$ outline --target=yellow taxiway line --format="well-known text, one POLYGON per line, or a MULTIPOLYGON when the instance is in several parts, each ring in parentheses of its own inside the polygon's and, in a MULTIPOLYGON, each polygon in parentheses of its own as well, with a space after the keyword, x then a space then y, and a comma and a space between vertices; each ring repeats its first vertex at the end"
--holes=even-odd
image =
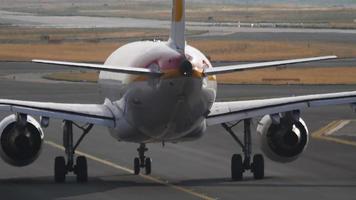
MULTIPOLYGON (((145 179, 165 186, 172 188, 181 192, 183 192, 201 199, 208 200, 214 200, 217 198, 210 197, 204 194, 194 191, 190 189, 179 186, 172 184, 169 183, 165 181, 155 177, 141 174, 138 175, 145 179)), ((86 156, 87 158, 105 165, 116 169, 124 171, 128 173, 133 174, 133 170, 106 160, 100 158, 80 151, 76 151, 76 155, 86 156)), ((59 149, 63 151, 65 150, 63 146, 51 141, 45 141, 45 144, 49 145, 55 148, 59 149)))
MULTIPOLYGON (((334 142, 347 145, 356 146, 356 142, 350 141, 329 136, 330 135, 337 130, 348 124, 349 120, 337 120, 333 121, 317 131, 312 134, 312 138, 319 139, 334 142)), ((211 197, 201 193, 194 191, 190 189, 175 185, 155 177, 141 174, 139 176, 147 180, 169 187, 179 191, 196 197, 201 199, 208 200, 215 200, 216 198, 211 197)), ((124 171, 133 175, 134 171, 128 168, 100 158, 80 151, 76 151, 76 155, 86 156, 87 158, 105 165, 116 169, 124 171)), ((51 141, 45 141, 45 144, 49 145, 60 150, 65 151, 63 146, 51 141)))
POLYGON ((349 120, 335 120, 337 121, 333 121, 327 125, 312 134, 312 138, 319 139, 334 142, 341 144, 347 145, 354 146, 356 147, 356 142, 338 138, 332 137, 328 135, 330 135, 334 132, 340 129, 344 126, 348 124, 351 121, 349 120))

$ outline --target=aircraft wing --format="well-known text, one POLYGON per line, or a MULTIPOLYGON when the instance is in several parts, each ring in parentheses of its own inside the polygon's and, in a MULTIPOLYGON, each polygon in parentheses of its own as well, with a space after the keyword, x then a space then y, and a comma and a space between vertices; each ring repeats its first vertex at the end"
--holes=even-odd
POLYGON ((114 126, 115 119, 112 111, 109 104, 72 104, 58 103, 42 102, 24 101, 14 100, 0 99, 0 111, 8 111, 16 113, 28 114, 34 116, 38 116, 51 118, 60 119, 92 124, 105 126, 110 127, 114 126))
POLYGON ((237 65, 225 66, 210 68, 205 69, 204 74, 206 76, 233 72, 249 70, 256 69, 278 66, 284 65, 301 63, 308 62, 319 61, 323 60, 334 59, 338 57, 333 55, 331 56, 326 56, 318 57, 306 58, 287 60, 277 61, 263 62, 257 63, 241 64, 237 65))
POLYGON ((356 90, 351 92, 333 93, 310 95, 290 97, 281 98, 277 98, 258 100, 237 101, 227 102, 218 102, 214 103, 207 118, 207 125, 213 125, 230 122, 272 114, 277 114, 283 112, 306 109, 306 108, 313 107, 333 105, 348 104, 352 104, 356 103, 356 90))
POLYGON ((44 64, 49 64, 62 66, 69 67, 74 67, 88 69, 113 72, 119 73, 123 73, 137 75, 149 75, 158 76, 163 75, 159 72, 156 72, 146 68, 133 67, 119 66, 115 66, 99 64, 82 63, 70 62, 58 61, 42 60, 38 60, 34 59, 36 60, 32 60, 32 62, 44 64))

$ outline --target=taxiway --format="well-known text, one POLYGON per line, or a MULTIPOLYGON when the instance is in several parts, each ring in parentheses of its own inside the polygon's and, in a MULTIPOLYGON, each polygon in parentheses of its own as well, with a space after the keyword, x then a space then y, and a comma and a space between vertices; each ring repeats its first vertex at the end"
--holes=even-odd
MULTIPOLYGON (((61 141, 61 122, 57 120, 51 120, 49 128, 45 129, 45 144, 40 158, 33 164, 27 167, 19 168, 12 167, 0 160, 0 199, 159 199, 284 199, 350 199, 356 197, 356 147, 327 140, 311 138, 309 148, 296 162, 288 164, 275 163, 266 159, 266 179, 255 181, 250 173, 246 173, 244 181, 234 183, 230 179, 230 159, 232 154, 242 152, 238 146, 222 128, 218 126, 210 127, 203 138, 195 142, 176 144, 167 144, 163 147, 159 144, 148 144, 149 150, 148 154, 153 160, 153 176, 134 176, 131 171, 133 159, 136 155, 137 144, 120 143, 113 140, 105 128, 95 127, 79 148, 80 152, 89 156, 89 182, 85 184, 77 184, 74 176, 69 176, 66 184, 55 184, 53 180, 54 157, 64 153, 60 147, 61 141)), ((46 66, 22 65, 11 63, 0 63, 0 84, 1 98, 78 103, 102 103, 104 99, 100 95, 100 88, 97 84, 85 83, 48 82, 11 79, 5 75, 21 73, 50 73, 64 68, 53 68, 46 66)), ((220 85, 218 99, 241 99, 262 98, 319 93, 356 90, 356 86, 271 86, 249 85, 220 85)), ((316 132, 334 120, 345 119, 356 119, 356 114, 347 106, 337 106, 328 108, 315 108, 302 112, 302 116, 308 125, 311 133, 316 132)), ((258 143, 258 138, 254 133, 254 152, 259 152, 258 143)), ((2 113, 1 118, 10 113, 2 113)), ((349 137, 353 137, 352 133, 348 132, 349 137)), ((236 128, 241 131, 241 127, 236 128)))

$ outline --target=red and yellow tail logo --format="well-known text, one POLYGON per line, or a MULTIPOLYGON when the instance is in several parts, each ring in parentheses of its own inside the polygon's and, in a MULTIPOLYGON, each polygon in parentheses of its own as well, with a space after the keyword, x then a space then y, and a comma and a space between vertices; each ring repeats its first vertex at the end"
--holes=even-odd
POLYGON ((173 20, 174 18, 175 22, 180 22, 182 20, 184 8, 183 7, 183 0, 174 0, 173 15, 174 15, 173 20))

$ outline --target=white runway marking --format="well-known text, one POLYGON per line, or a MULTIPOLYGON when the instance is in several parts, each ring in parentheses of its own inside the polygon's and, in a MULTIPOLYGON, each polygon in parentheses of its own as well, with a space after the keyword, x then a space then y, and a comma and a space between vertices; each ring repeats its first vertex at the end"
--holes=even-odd
POLYGON ((329 136, 341 129, 347 125, 352 121, 349 120, 342 120, 344 121, 340 121, 337 125, 337 126, 328 131, 324 133, 325 136, 329 136))
POLYGON ((351 122, 350 120, 335 120, 337 121, 333 121, 312 134, 312 137, 316 139, 326 140, 329 141, 341 144, 348 145, 356 147, 356 142, 354 141, 343 139, 329 136, 331 135, 336 131, 347 125, 347 124, 351 122))

